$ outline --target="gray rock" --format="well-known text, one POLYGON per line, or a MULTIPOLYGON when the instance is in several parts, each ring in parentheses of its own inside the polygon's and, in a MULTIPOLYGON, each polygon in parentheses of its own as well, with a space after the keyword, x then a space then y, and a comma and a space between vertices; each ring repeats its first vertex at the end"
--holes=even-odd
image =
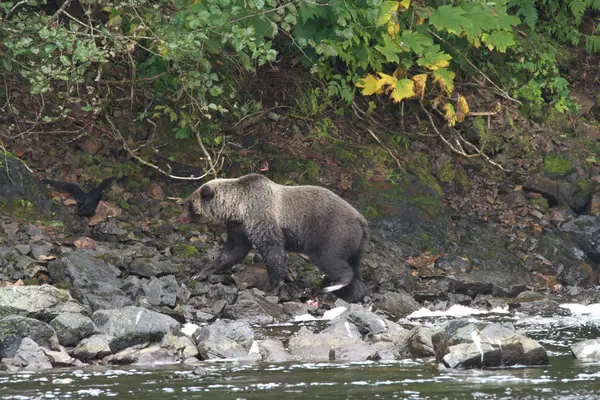
POLYGON ((84 339, 73 349, 72 355, 78 359, 86 362, 93 359, 102 358, 110 354, 111 354, 110 343, 111 337, 106 335, 97 334, 84 339))
POLYGON ((298 316, 303 315, 308 313, 308 307, 306 304, 298 302, 287 302, 283 304, 283 311, 288 314, 292 316, 298 316))
POLYGON ((454 324, 434 333, 432 339, 438 360, 443 361, 446 366, 452 368, 485 368, 518 365, 543 365, 548 364, 548 357, 546 351, 540 344, 533 340, 515 332, 514 328, 508 324, 454 324))
POLYGON ((130 275, 122 281, 125 281, 120 288, 123 292, 131 298, 137 298, 143 291, 143 285, 146 280, 141 280, 138 276, 130 275))
POLYGON ((269 301, 264 298, 249 291, 242 291, 238 296, 236 303, 225 307, 225 316, 233 320, 248 321, 257 324, 268 324, 277 321, 283 321, 288 320, 289 316, 285 312, 282 307, 269 301))
POLYGON ((290 353, 296 360, 308 362, 321 362, 338 360, 343 361, 364 361, 370 358, 376 352, 368 344, 357 338, 351 338, 338 332, 330 333, 322 333, 314 334, 305 327, 302 327, 294 337, 290 338, 288 347, 290 353))
POLYGON ((53 246, 50 244, 46 244, 42 245, 32 245, 31 248, 31 253, 33 258, 37 260, 41 259, 42 256, 47 256, 52 253, 53 246))
POLYGON ((172 333, 168 333, 168 334, 164 336, 160 344, 161 347, 169 350, 175 359, 179 361, 183 361, 192 357, 197 357, 199 353, 197 348, 193 341, 188 337, 184 335, 176 335, 172 333))
POLYGON ((66 367, 73 366, 77 364, 77 360, 70 356, 62 347, 59 351, 55 351, 44 348, 41 348, 44 353, 48 358, 54 367, 66 367))
POLYGON ((18 286, 4 287, 0 288, 0 317, 11 315, 20 315, 47 321, 51 320, 61 313, 66 312, 89 314, 90 312, 89 308, 77 303, 71 296, 69 291, 60 289, 49 285, 42 285, 40 286, 18 286))
POLYGON ((248 323, 244 321, 235 321, 235 322, 220 320, 208 326, 200 328, 194 333, 193 338, 201 355, 204 360, 213 359, 246 359, 250 348, 254 340, 254 332, 248 323))
POLYGON ((174 364, 180 360, 175 359, 173 352, 169 349, 163 348, 157 343, 148 346, 141 344, 124 349, 113 355, 110 355, 103 358, 103 362, 107 364, 113 364, 122 365, 126 364, 147 365, 174 364))
POLYGON ((14 357, 21 343, 24 338, 29 338, 39 345, 54 350, 60 350, 58 339, 53 328, 46 323, 31 318, 14 315, 0 319, 0 357, 14 357))
POLYGON ((341 337, 353 339, 361 339, 362 336, 357 327, 352 323, 346 320, 339 320, 334 322, 322 331, 319 333, 324 334, 332 334, 341 337))
POLYGON ((501 352, 500 348, 495 348, 485 342, 478 346, 474 343, 462 343, 448 347, 448 352, 443 358, 443 362, 446 367, 453 368, 469 369, 472 368, 486 368, 497 367, 501 365, 501 352))
POLYGON ((61 313, 54 319, 50 323, 57 335, 60 344, 69 347, 75 346, 82 340, 92 335, 96 328, 94 324, 90 318, 81 314, 73 313, 61 313))
POLYGON ((92 320, 96 325, 100 333, 111 336, 110 345, 111 352, 114 353, 137 344, 148 342, 156 342, 161 340, 163 336, 179 325, 176 320, 168 316, 144 308, 132 306, 128 306, 120 309, 104 310, 95 311, 92 315, 92 320))
POLYGON ((397 352, 394 348, 388 347, 389 348, 385 348, 378 350, 376 350, 374 354, 371 355, 369 359, 375 361, 389 361, 398 359, 399 356, 397 352))
POLYGON ((399 292, 387 292, 383 294, 381 300, 376 305, 378 310, 384 311, 386 313, 395 318, 402 318, 419 309, 422 306, 411 296, 401 289, 399 292))
POLYGON ((28 255, 31 250, 31 246, 30 245, 23 244, 19 244, 14 246, 14 248, 20 252, 18 253, 20 253, 25 256, 28 255))
POLYGON ((575 343, 570 347, 573 356, 577 359, 585 361, 595 361, 600 360, 600 339, 589 339, 591 340, 586 340, 575 343))
POLYGON ((292 361, 291 355, 286 351, 283 344, 280 340, 270 338, 263 340, 257 341, 258 351, 261 357, 262 361, 267 362, 271 362, 275 363, 292 361))
POLYGON ((102 261, 103 253, 89 250, 76 250, 62 255, 48 265, 50 279, 54 282, 63 282, 72 284, 71 291, 76 298, 89 306, 94 310, 116 308, 121 308, 134 303, 120 288, 122 283, 118 277, 121 273, 119 269, 102 261))
POLYGON ((408 339, 408 347, 410 352, 413 357, 428 357, 435 356, 432 339, 431 331, 423 327, 417 326, 410 331, 408 339))
MULTIPOLYGON (((106 364, 114 364, 121 365, 132 364, 138 361, 140 356, 140 351, 145 348, 146 344, 139 344, 126 348, 114 354, 108 355, 101 360, 106 364)), ((153 351, 160 350, 160 348, 157 344, 149 348, 149 351, 153 351)))
POLYGON ((160 278, 153 277, 147 282, 142 285, 144 293, 149 303, 149 304, 157 306, 167 306, 172 308, 175 307, 177 299, 177 293, 180 289, 174 275, 168 275, 160 278))
POLYGON ((386 319, 372 312, 357 304, 350 304, 344 312, 331 321, 332 324, 341 321, 346 320, 355 325, 362 335, 373 334, 380 334, 389 331, 388 322, 386 319))
POLYGON ((29 338, 25 337, 20 342, 13 356, 8 358, 3 358, 0 362, 0 369, 10 372, 29 371, 36 371, 52 369, 52 364, 46 355, 35 341, 29 338))
POLYGON ((158 277, 170 274, 174 274, 177 273, 177 265, 173 264, 170 260, 159 261, 156 256, 152 258, 135 258, 129 265, 129 269, 130 273, 144 277, 149 278, 154 276, 158 277))

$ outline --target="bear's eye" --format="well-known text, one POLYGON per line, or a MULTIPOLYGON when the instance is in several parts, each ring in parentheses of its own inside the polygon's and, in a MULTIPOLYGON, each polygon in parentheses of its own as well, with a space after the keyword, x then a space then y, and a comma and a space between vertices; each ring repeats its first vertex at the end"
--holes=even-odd
POLYGON ((214 195, 214 193, 211 187, 207 185, 205 185, 200 188, 200 196, 201 200, 210 200, 214 195))

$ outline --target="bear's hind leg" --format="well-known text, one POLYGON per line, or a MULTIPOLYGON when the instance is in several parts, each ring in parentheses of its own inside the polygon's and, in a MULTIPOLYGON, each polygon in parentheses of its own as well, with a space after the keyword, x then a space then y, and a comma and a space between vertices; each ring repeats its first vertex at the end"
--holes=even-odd
POLYGON ((353 270, 349 263, 341 258, 329 255, 311 255, 310 259, 319 269, 329 277, 331 281, 331 285, 323 289, 327 292, 334 292, 339 290, 352 283, 354 276, 353 270))

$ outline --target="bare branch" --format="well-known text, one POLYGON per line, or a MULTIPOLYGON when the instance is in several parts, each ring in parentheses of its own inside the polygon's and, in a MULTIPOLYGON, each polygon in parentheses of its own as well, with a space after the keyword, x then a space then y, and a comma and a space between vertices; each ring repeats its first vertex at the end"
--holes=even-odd
MULTIPOLYGON (((110 125, 113 131, 113 135, 121 144, 128 154, 142 164, 154 169, 164 175, 176 180, 199 180, 204 178, 212 172, 215 176, 223 165, 224 161, 222 161, 220 156, 221 152, 219 152, 216 159, 216 163, 213 163, 211 157, 209 163, 210 168, 209 171, 198 177, 192 176, 188 177, 184 177, 173 175, 168 171, 163 170, 160 167, 145 160, 136 154, 135 151, 130 148, 126 141, 112 120, 107 114, 105 118, 110 125), (216 166, 221 160, 221 165, 218 167, 216 166)), ((202 148, 206 155, 211 156, 202 144, 202 148)))
POLYGON ((458 131, 454 131, 455 137, 454 139, 455 143, 450 142, 438 129, 430 112, 426 109, 421 101, 419 101, 421 108, 427 116, 432 127, 440 139, 454 152, 467 158, 481 157, 491 164, 503 171, 509 173, 514 171, 505 168, 501 165, 492 160, 480 149, 469 141, 463 138, 458 131), (461 144, 464 144, 475 152, 475 154, 468 154, 461 144))

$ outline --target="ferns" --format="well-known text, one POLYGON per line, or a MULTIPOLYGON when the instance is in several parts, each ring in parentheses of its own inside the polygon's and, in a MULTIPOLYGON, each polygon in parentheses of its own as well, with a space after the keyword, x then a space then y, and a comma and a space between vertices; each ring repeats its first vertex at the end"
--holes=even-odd
POLYGON ((590 6, 591 0, 568 0, 568 6, 572 14, 575 19, 575 24, 578 25, 581 23, 584 14, 587 8, 590 6))
MULTIPOLYGON (((535 4, 537 0, 512 0, 508 3, 508 7, 512 8, 513 6, 517 7, 515 15, 521 19, 532 31, 535 30, 536 24, 538 20, 538 11, 535 4)), ((596 1, 600 4, 600 0, 593 0, 596 1)))
POLYGON ((591 54, 600 52, 600 36, 587 36, 585 37, 586 41, 585 43, 586 51, 591 54))

